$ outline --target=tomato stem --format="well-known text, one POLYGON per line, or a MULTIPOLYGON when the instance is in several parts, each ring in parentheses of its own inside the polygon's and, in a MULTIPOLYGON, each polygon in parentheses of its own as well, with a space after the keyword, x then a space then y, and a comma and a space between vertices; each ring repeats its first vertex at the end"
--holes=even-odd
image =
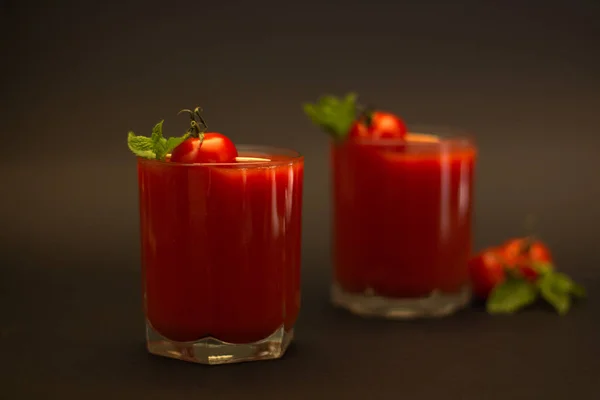
POLYGON ((180 110, 178 114, 185 112, 189 113, 191 121, 188 131, 191 136, 199 139, 208 128, 206 122, 201 114, 202 108, 198 106, 194 110, 194 111, 187 109, 180 110))
POLYGON ((532 235, 528 236, 522 241, 520 252, 522 255, 528 255, 530 251, 534 239, 532 235))
POLYGON ((530 251, 533 244, 536 238, 534 233, 535 229, 536 222, 536 218, 534 214, 531 213, 526 216, 524 224, 527 235, 522 242, 519 250, 521 255, 527 255, 530 251))
POLYGON ((366 127, 370 127, 372 123, 373 115, 375 109, 374 107, 370 105, 366 106, 359 106, 361 105, 357 106, 358 110, 358 120, 364 123, 366 127))

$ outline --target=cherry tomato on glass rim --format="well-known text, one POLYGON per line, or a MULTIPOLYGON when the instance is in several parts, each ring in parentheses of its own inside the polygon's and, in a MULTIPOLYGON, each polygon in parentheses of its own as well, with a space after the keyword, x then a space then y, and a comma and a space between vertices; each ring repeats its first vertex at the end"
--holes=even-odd
POLYGON ((352 125, 348 136, 356 138, 371 138, 375 139, 382 138, 389 138, 402 139, 406 134, 407 129, 405 123, 398 117, 391 113, 380 111, 366 112, 356 121, 352 125))
POLYGON ((193 112, 189 110, 181 110, 190 113, 191 118, 190 136, 172 151, 170 161, 180 163, 222 163, 235 162, 238 155, 237 149, 232 141, 226 136, 220 133, 212 132, 205 133, 207 126, 204 120, 200 114, 199 108, 196 108, 193 112), (199 119, 200 124, 197 122, 195 116, 199 119))

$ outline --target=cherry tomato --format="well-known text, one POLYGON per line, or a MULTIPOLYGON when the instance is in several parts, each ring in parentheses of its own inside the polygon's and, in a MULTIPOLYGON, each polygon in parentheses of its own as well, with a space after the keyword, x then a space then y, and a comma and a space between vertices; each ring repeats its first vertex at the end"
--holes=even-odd
POLYGON ((551 254, 547 246, 542 242, 538 240, 532 240, 529 238, 518 238, 516 239, 512 239, 508 241, 503 245, 504 249, 504 256, 510 264, 511 260, 515 260, 521 257, 525 257, 533 262, 546 262, 551 263, 552 259, 551 254))
POLYGON ((493 247, 485 249, 470 260, 468 265, 474 296, 485 299, 498 284, 502 283, 505 279, 505 267, 502 256, 502 248, 493 247))
POLYGON ((238 155, 236 147, 230 139, 224 135, 219 133, 205 133, 202 141, 194 136, 187 139, 174 149, 171 156, 171 161, 181 163, 222 163, 235 162, 238 155))
POLYGON ((390 113, 379 111, 375 111, 367 117, 363 117, 356 121, 352 126, 349 133, 349 137, 364 138, 393 138, 402 139, 406 134, 407 128, 403 121, 398 117, 390 113))
POLYGON ((517 260, 512 264, 508 264, 508 268, 514 268, 526 279, 533 282, 538 278, 539 274, 533 266, 531 261, 523 257, 517 260))
POLYGON ((538 240, 533 240, 529 238, 518 238, 507 241, 503 246, 503 256, 507 265, 518 269, 524 277, 532 281, 536 279, 539 275, 532 265, 535 263, 552 263, 552 256, 547 246, 542 242, 538 240))

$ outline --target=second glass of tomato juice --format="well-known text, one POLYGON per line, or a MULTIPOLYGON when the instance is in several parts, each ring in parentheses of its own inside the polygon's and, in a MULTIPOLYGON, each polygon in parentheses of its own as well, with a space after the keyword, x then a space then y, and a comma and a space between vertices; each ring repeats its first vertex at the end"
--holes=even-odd
POLYGON ((303 157, 295 151, 262 146, 236 146, 224 134, 206 132, 206 123, 198 109, 186 110, 192 118, 190 131, 183 136, 166 138, 162 134, 162 122, 156 125, 150 137, 139 136, 129 132, 128 146, 138 157, 138 170, 143 286, 148 351, 154 354, 203 364, 219 364, 281 358, 293 338, 294 325, 300 309, 300 261, 303 178, 303 157))
POLYGON ((473 189, 476 149, 472 141, 464 137, 446 137, 435 132, 409 133, 404 122, 394 114, 376 110, 359 110, 354 93, 342 98, 323 95, 316 104, 307 104, 303 107, 311 120, 332 136, 331 155, 333 210, 333 254, 334 280, 331 290, 332 303, 359 315, 396 319, 445 316, 453 313, 466 305, 471 299, 467 261, 471 252, 473 189))

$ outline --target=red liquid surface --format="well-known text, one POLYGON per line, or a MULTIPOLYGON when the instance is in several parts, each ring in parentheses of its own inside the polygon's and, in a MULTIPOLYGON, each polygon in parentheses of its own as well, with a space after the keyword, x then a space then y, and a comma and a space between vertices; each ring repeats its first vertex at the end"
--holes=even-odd
POLYGON ((399 298, 412 298, 426 296, 436 289, 451 293, 459 290, 468 283, 467 263, 471 250, 471 231, 474 167, 476 151, 472 146, 440 142, 427 144, 414 142, 435 141, 435 137, 411 134, 407 144, 396 146, 360 143, 351 141, 332 146, 334 226, 334 265, 336 282, 347 292, 361 293, 370 288, 380 296, 399 298))
POLYGON ((153 328, 168 339, 176 341, 193 341, 209 336, 231 343, 249 343, 266 338, 282 325, 289 330, 294 324, 300 308, 300 272, 301 214, 303 179, 303 160, 298 158, 268 156, 273 162, 217 166, 186 165, 138 159, 138 169, 140 201, 142 264, 146 315, 153 328))

